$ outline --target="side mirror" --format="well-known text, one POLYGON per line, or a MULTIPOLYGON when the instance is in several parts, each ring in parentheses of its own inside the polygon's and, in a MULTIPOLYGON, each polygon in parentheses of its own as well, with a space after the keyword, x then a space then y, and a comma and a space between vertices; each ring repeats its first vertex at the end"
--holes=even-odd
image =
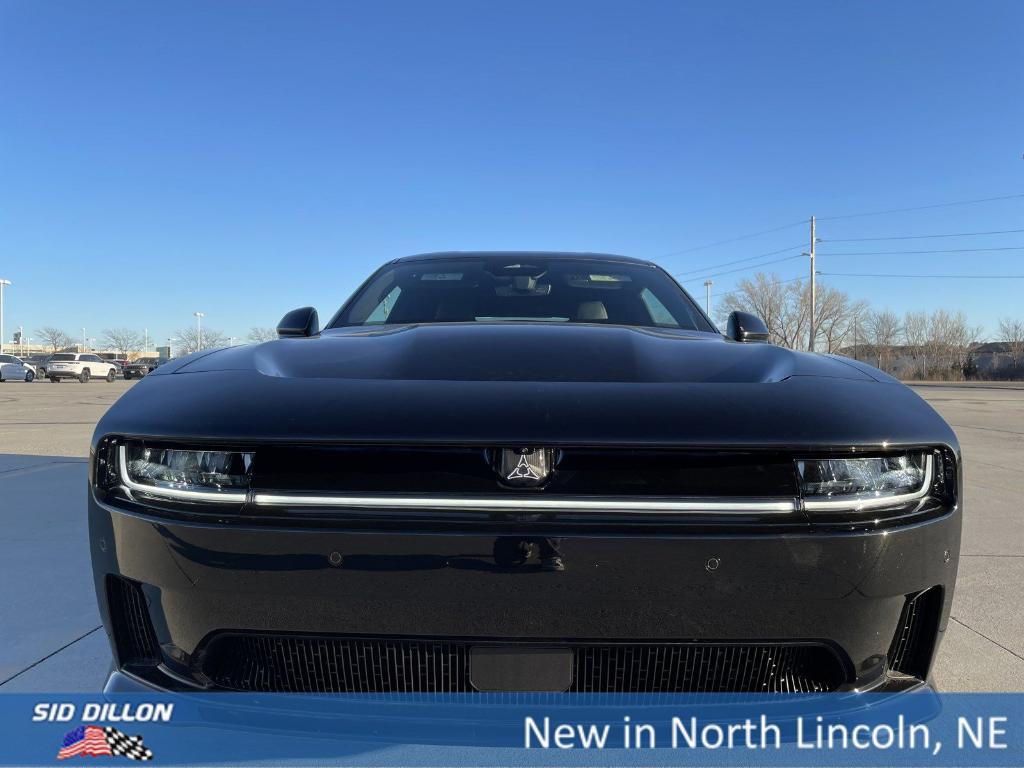
POLYGON ((314 307, 304 307, 287 312, 277 326, 277 333, 279 337, 307 337, 319 335, 319 326, 318 313, 314 307))
POLYGON ((767 342, 769 338, 769 332, 763 320, 754 314, 738 311, 734 311, 729 314, 727 325, 727 337, 737 342, 767 342))

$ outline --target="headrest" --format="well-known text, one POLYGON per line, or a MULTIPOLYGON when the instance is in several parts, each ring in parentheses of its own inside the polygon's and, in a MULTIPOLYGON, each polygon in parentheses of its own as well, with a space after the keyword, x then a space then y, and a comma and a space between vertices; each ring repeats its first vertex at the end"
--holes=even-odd
POLYGON ((576 311, 575 320, 582 321, 603 321, 608 319, 607 309, 602 301, 586 301, 579 304, 576 311))

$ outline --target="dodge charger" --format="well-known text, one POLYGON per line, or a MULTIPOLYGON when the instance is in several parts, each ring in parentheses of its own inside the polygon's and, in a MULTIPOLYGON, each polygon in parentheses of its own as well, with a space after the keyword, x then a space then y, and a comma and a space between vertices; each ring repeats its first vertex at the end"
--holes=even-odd
POLYGON ((669 274, 650 262, 612 255, 523 252, 470 252, 419 255, 390 261, 370 277, 322 328, 313 307, 286 313, 272 342, 199 352, 168 362, 137 383, 101 418, 92 440, 88 508, 95 589, 115 660, 107 690, 171 690, 413 693, 501 691, 688 693, 898 691, 926 686, 949 612, 956 575, 962 515, 960 449, 952 429, 913 391, 871 366, 837 355, 803 353, 772 345, 761 318, 734 311, 722 332, 669 274))

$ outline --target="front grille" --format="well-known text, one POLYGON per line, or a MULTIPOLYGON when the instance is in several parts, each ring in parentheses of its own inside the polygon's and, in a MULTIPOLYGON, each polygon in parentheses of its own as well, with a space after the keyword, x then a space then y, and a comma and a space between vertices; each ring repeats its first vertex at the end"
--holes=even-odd
MULTIPOLYGON (((502 483, 501 449, 517 446, 494 446, 490 448, 364 445, 360 446, 257 446, 253 480, 255 490, 363 494, 536 494, 536 489, 512 489, 502 483)), ((792 454, 780 452, 764 452, 565 447, 554 451, 550 475, 542 489, 549 495, 618 497, 669 496, 791 497, 797 494, 792 454)))
POLYGON ((817 692, 835 690, 843 681, 843 672, 834 654, 825 647, 816 645, 785 645, 680 644, 676 645, 637 645, 587 646, 576 649, 573 690, 581 692, 703 693, 726 692, 817 692))
POLYGON ((940 586, 907 596, 889 652, 888 661, 890 670, 924 680, 930 664, 942 609, 943 591, 940 586))
MULTIPOLYGON (((203 673, 222 689, 267 692, 461 693, 474 692, 469 673, 470 647, 476 643, 462 641, 223 634, 213 639, 203 660, 203 673)), ((573 679, 569 692, 606 693, 769 692, 818 692, 834 690, 846 680, 843 666, 834 652, 826 646, 811 644, 640 643, 574 644, 573 679)))
POLYGON ((145 597, 140 585, 136 582, 108 574, 107 581, 107 594, 114 639, 121 665, 156 665, 159 661, 158 645, 150 618, 145 597))

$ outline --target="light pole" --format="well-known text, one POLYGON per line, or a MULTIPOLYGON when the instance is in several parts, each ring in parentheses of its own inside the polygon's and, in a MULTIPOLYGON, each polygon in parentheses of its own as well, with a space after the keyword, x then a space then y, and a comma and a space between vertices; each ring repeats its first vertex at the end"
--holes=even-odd
POLYGON ((4 333, 3 322, 3 286, 12 285, 12 281, 0 278, 0 354, 3 350, 4 333))
POLYGON ((144 350, 148 351, 148 329, 144 329, 144 350))
POLYGON ((819 273, 816 269, 816 244, 822 241, 816 235, 816 219, 813 215, 810 219, 810 251, 801 255, 809 256, 810 264, 810 284, 809 331, 808 348, 810 352, 815 352, 815 340, 817 333, 817 324, 816 309, 817 291, 816 278, 819 273))
POLYGON ((711 287, 713 284, 713 280, 708 279, 704 283, 706 290, 706 313, 710 319, 711 313, 710 309, 711 287))
POLYGON ((87 345, 86 331, 85 327, 81 327, 82 339, 82 352, 86 351, 87 345))
POLYGON ((19 340, 19 345, 21 349, 21 354, 24 358, 25 354, 25 344, 24 331, 23 326, 19 325, 19 332, 18 336, 19 340))
POLYGON ((202 337, 201 320, 205 313, 198 311, 193 313, 197 319, 197 351, 202 350, 202 337))

